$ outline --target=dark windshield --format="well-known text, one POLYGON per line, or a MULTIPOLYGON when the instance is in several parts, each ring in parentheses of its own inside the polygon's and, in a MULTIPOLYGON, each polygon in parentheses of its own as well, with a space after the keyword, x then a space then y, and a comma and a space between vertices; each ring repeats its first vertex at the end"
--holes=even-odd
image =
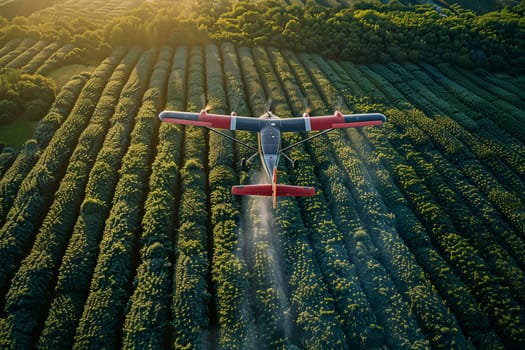
POLYGON ((279 150, 280 144, 280 131, 277 127, 267 126, 261 130, 261 144, 262 150, 264 155, 273 154, 277 154, 279 150))

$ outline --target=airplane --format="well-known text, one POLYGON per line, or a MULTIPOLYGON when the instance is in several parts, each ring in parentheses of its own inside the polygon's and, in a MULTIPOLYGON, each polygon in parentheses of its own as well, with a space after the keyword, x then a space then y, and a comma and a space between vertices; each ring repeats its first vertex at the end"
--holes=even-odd
POLYGON ((246 147, 256 152, 246 160, 242 160, 243 166, 258 154, 271 184, 257 184, 232 186, 231 193, 235 195, 273 196, 273 208, 276 208, 277 197, 284 196, 294 196, 298 197, 315 195, 315 188, 282 184, 277 184, 277 168, 281 154, 294 165, 294 161, 284 152, 312 139, 320 136, 335 129, 382 125, 386 121, 386 117, 381 113, 343 114, 337 109, 334 115, 327 115, 311 117, 308 110, 301 117, 281 118, 271 112, 269 108, 259 118, 240 116, 234 111, 230 115, 210 114, 207 108, 203 108, 200 113, 180 111, 164 111, 159 114, 159 119, 163 122, 204 127, 246 147), (258 133, 258 148, 257 148, 216 129, 249 131, 258 133), (318 130, 321 132, 281 149, 282 132, 307 132, 318 130))

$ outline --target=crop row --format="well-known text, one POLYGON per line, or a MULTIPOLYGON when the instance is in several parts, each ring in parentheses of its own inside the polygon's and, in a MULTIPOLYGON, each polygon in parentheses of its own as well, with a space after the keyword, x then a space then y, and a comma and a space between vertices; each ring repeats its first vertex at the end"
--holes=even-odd
MULTIPOLYGON (((19 189, 11 195, 12 203, 7 202, 5 222, 0 232, 2 239, 2 244, 0 248, 0 255, 5 262, 2 266, 0 274, 3 280, 9 281, 23 256, 27 253, 36 232, 49 206, 54 193, 58 186, 70 157, 77 143, 78 138, 83 129, 87 124, 95 108, 95 104, 102 92, 101 86, 103 86, 120 60, 118 52, 100 65, 86 84, 69 116, 58 130, 20 185, 19 189)), ((8 284, 2 284, 0 292, 2 296, 7 292, 8 284)))
POLYGON ((89 1, 85 0, 81 1, 75 1, 69 0, 67 1, 63 1, 45 9, 39 11, 39 15, 43 16, 47 15, 62 16, 66 18, 85 18, 98 23, 103 23, 117 16, 122 15, 126 12, 136 7, 141 4, 144 0, 137 0, 111 1, 101 0, 89 1))
MULTIPOLYGON (((169 300, 171 284, 171 276, 169 272, 172 256, 172 246, 171 241, 174 228, 174 219, 176 211, 174 193, 178 180, 180 160, 180 142, 176 142, 180 137, 180 130, 163 125, 159 131, 159 143, 156 156, 152 166, 148 195, 144 205, 145 209, 141 224, 143 229, 139 244, 140 248, 140 261, 134 281, 134 291, 127 304, 122 339, 123 347, 136 348, 159 348, 165 340, 164 335, 168 326, 169 314, 169 300)), ((151 77, 150 87, 145 94, 152 94, 152 113, 162 105, 163 93, 166 89, 173 55, 173 49, 169 47, 163 47, 160 52, 151 77)))
MULTIPOLYGON (((365 198, 367 197, 361 196, 361 198, 365 198)), ((327 84, 323 86, 329 85, 327 84)), ((333 76, 331 75, 330 75, 331 77, 333 76)), ((311 69, 310 71, 312 71, 311 69)), ((359 140, 358 138, 357 140, 359 140)), ((354 143, 356 143, 355 141, 354 143)))
POLYGON ((54 42, 50 43, 45 40, 36 41, 33 39, 25 39, 21 41, 17 39, 13 39, 6 43, 0 52, 0 62, 4 67, 20 69, 22 72, 30 74, 36 73, 44 75, 49 73, 54 69, 58 68, 71 62, 77 57, 78 53, 73 44, 68 44, 62 45, 54 42))
MULTIPOLYGON (((506 297, 508 298, 501 302, 509 304, 505 307, 510 314, 514 313, 514 317, 515 317, 513 321, 508 320, 514 326, 511 326, 506 330, 500 329, 503 333, 506 333, 505 340, 512 343, 518 336, 514 333, 520 329, 519 323, 520 324, 523 322, 522 317, 522 312, 512 304, 516 302, 514 302, 511 297, 506 297)), ((426 167, 421 167, 420 164, 416 164, 412 163, 416 156, 415 150, 408 150, 408 145, 406 143, 403 145, 396 143, 397 149, 407 152, 405 156, 409 161, 410 163, 414 164, 414 167, 417 171, 425 169, 433 169, 428 163, 426 167)), ((437 185, 437 181, 439 180, 439 176, 433 175, 422 175, 429 181, 426 185, 433 189, 432 193, 439 196, 441 192, 442 194, 446 193, 440 191, 444 190, 444 187, 432 187, 437 185)), ((488 248, 490 245, 490 241, 482 241, 480 249, 487 249, 487 255, 485 258, 490 262, 494 258, 493 255, 496 254, 498 247, 488 248)), ((422 200, 420 198, 416 201, 428 207, 428 208, 424 210, 432 210, 428 205, 430 202, 430 197, 427 197, 422 200)), ((411 127, 415 124, 418 125, 417 119, 411 118, 402 124, 407 127, 411 127)), ((449 197, 447 197, 446 202, 442 202, 442 208, 449 208, 451 204, 455 201, 449 197)), ((441 221, 441 225, 444 225, 446 220, 446 215, 436 213, 436 219, 440 219, 438 220, 441 221)), ((490 301, 494 306, 494 310, 488 310, 489 314, 493 312, 498 312, 499 308, 494 305, 499 303, 495 300, 490 301)), ((462 212, 456 207, 453 211, 449 212, 452 218, 462 212)), ((462 231, 466 229, 473 229, 474 226, 467 228, 463 226, 461 221, 457 221, 458 226, 462 231)), ((430 132, 430 135, 432 135, 432 131, 439 130, 439 128, 422 128, 426 132, 430 132)), ((409 173, 408 168, 404 168, 399 174, 403 174, 403 177, 406 177, 409 173)), ((422 219, 427 220, 431 217, 430 212, 425 212, 426 214, 421 216, 422 219)), ((507 269, 509 276, 514 273, 512 273, 513 268, 508 265, 507 269)), ((389 133, 389 138, 395 138, 395 133, 390 130, 389 133)), ((472 173, 473 176, 478 176, 483 172, 479 172, 480 168, 476 173, 477 174, 472 173)), ((465 214, 461 220, 464 220, 472 214, 465 214)), ((423 193, 421 188, 417 190, 420 197, 423 193)), ((452 241, 448 241, 446 246, 453 245, 452 241)), ((399 121, 394 118, 389 119, 395 123, 399 121)), ((467 261, 475 261, 472 255, 467 261)), ((424 154, 428 155, 431 151, 429 148, 424 154)), ((401 187, 406 187, 408 183, 405 181, 401 187)), ((492 320, 497 320, 501 316, 495 316, 492 320)), ((448 235, 448 239, 452 239, 454 237, 452 235, 448 235)), ((477 289, 473 288, 474 295, 477 295, 476 290, 477 289)), ((477 270, 479 275, 481 272, 478 266, 477 270)), ((461 248, 464 253, 466 248, 466 247, 461 248)), ((433 140, 436 140, 435 136, 431 136, 433 140)), ((472 234, 476 235, 479 233, 476 231, 472 234)), ((515 296, 519 296, 519 292, 516 292, 515 296)), ((515 264, 511 259, 510 264, 515 264)), ((519 268, 513 272, 515 273, 516 271, 520 271, 519 268)), ((504 264, 502 261, 497 264, 504 264)), ((415 177, 412 177, 412 181, 414 181, 415 177)), ((448 196, 450 196, 451 192, 448 192, 448 196)), ((460 244, 458 240, 455 244, 460 244)), ((444 151, 448 150, 445 146, 444 151)), ((395 118, 395 114, 391 116, 395 118)), ((469 217, 475 218, 473 215, 469 217)), ((454 238, 459 240, 459 237, 454 238)), ((503 290, 500 292, 505 293, 503 290)), ((446 138, 442 138, 444 141, 446 138)), ((415 196, 413 200, 416 200, 415 196)), ((452 228, 448 229, 452 231, 452 228)), ((461 272, 457 272, 461 275, 461 272)), ((489 288, 497 287, 493 286, 489 288)), ((491 293, 487 291, 487 294, 491 293)), ((482 297, 479 294, 478 297, 482 297)), ((522 287, 516 286, 518 288, 522 287)), ((450 140, 450 137, 447 139, 450 140)), ((400 116, 403 114, 399 114, 400 116)), ((451 206, 451 210, 453 209, 451 206)))
MULTIPOLYGON (((289 246, 294 244, 290 241, 283 243, 285 247, 285 257, 288 267, 293 269, 290 274, 290 283, 294 283, 290 296, 292 309, 297 317, 296 322, 297 331, 299 335, 299 342, 301 347, 325 347, 332 346, 346 348, 348 343, 341 323, 337 321, 336 302, 330 294, 331 284, 337 281, 323 279, 323 262, 316 254, 316 248, 308 238, 307 222, 302 218, 300 204, 294 203, 296 213, 300 215, 297 220, 296 228, 299 234, 302 230, 303 236, 297 240, 297 249, 289 246), (293 265, 290 254, 301 257, 296 266, 293 265), (325 328, 321 331, 320 324, 325 328), (300 277, 299 281, 293 280, 300 277)), ((273 111, 284 117, 294 110, 290 110, 286 96, 272 61, 273 57, 261 47, 256 47, 254 51, 254 57, 268 95, 273 97, 273 111)), ((299 174, 294 181, 301 185, 311 168, 308 164, 308 154, 296 149, 289 155, 302 166, 299 174)), ((291 143, 298 140, 299 135, 292 134, 285 141, 291 143)), ((301 97, 296 95, 296 102, 302 105, 301 97)), ((290 74, 286 78, 291 79, 290 74)), ((286 232, 281 229, 283 235, 286 232)))
POLYGON ((17 156, 4 174, 0 182, 0 190, 2 194, 0 197, 0 224, 3 224, 7 215, 8 209, 11 206, 20 184, 31 169, 38 158, 39 153, 45 148, 57 130, 69 114, 81 90, 89 78, 89 74, 82 74, 71 78, 67 84, 60 91, 46 116, 40 121, 35 130, 33 137, 25 142, 17 156))
MULTIPOLYGON (((432 247, 431 242, 419 220, 407 205, 407 201, 403 196, 393 179, 388 165, 390 161, 396 163, 405 162, 382 138, 383 132, 375 132, 371 135, 372 130, 367 133, 369 142, 360 134, 353 132, 349 132, 353 145, 369 145, 369 147, 358 147, 358 153, 368 171, 368 176, 382 197, 390 212, 395 215, 395 219, 390 225, 395 227, 407 246, 413 253, 419 265, 430 277, 432 282, 447 305, 452 306, 452 310, 460 323, 465 334, 470 336, 472 325, 466 326, 463 320, 474 317, 480 319, 475 300, 465 292, 464 287, 457 277, 450 273, 450 270, 432 247), (462 307, 455 307, 459 297, 462 301, 462 307), (370 147, 372 143, 376 152, 371 152, 370 147), (469 304, 468 310, 469 316, 464 308, 469 304), (375 153, 381 155, 376 157, 375 153), (384 162, 387 158, 389 162, 384 162)), ((365 67, 358 67, 346 64, 347 71, 352 72, 351 77, 364 76, 361 72, 365 67)), ((425 318, 438 316, 438 319, 454 321, 441 312, 434 311, 423 313, 425 318)), ((430 309, 435 308, 439 303, 429 301, 428 296, 425 303, 418 302, 411 305, 422 307, 421 312, 427 307, 430 309)), ((385 97, 395 98, 396 102, 403 101, 397 90, 391 89, 385 91, 385 97)), ((384 127, 388 129, 385 134, 390 136, 392 124, 395 120, 395 114, 389 110, 389 123, 384 127)), ((434 330, 439 333, 441 328, 435 320, 429 320, 430 330, 434 325, 434 330)), ((450 338, 441 335, 431 338, 437 342, 448 342, 450 338)), ((366 69, 366 76, 372 76, 374 82, 381 81, 379 76, 366 69)), ((412 291, 418 291, 418 293, 409 292, 414 296, 420 295, 423 290, 421 285, 413 287, 412 291)), ((422 136, 421 129, 413 128, 412 132, 422 136)), ((412 267, 403 270, 405 274, 408 270, 416 272, 417 268, 412 267)), ((472 337, 476 342, 481 338, 479 333, 472 337)), ((408 256, 405 254, 397 254, 396 259, 408 256)), ((414 273, 415 280, 419 280, 418 273, 414 273)), ((399 249, 405 249, 402 244, 398 244, 399 249)), ((446 327, 449 331, 454 329, 450 325, 446 327)), ((339 74, 344 76, 344 71, 339 70, 339 74)), ((407 123, 405 127, 409 128, 411 124, 407 123)), ((363 81, 370 82, 359 78, 359 82, 363 81)), ((495 336, 488 335, 489 339, 495 336)), ((392 242, 387 245, 392 247, 392 242)), ((398 269, 392 269, 393 273, 398 269)), ((422 295, 429 295, 428 292, 422 295)))
MULTIPOLYGON (((484 171, 471 172, 471 176, 476 176, 472 180, 482 186, 482 181, 493 181, 493 178, 499 180, 491 184, 491 190, 496 189, 498 195, 492 194, 493 202, 515 225, 518 230, 522 230, 522 225, 521 195, 523 191, 523 185, 519 175, 520 167, 513 151, 506 147, 502 139, 499 143, 500 147, 498 148, 502 160, 494 154, 491 148, 485 146, 479 137, 472 136, 476 129, 471 132, 465 131, 458 125, 454 128, 447 128, 436 123, 431 118, 416 118, 417 128, 421 129, 443 148, 446 153, 455 158, 477 164, 483 164, 479 169, 484 171), (484 168, 491 172, 489 179, 481 180, 487 172, 484 168), (502 201, 497 198, 515 198, 511 200, 502 201), (509 204, 516 203, 515 207, 509 204), (456 135, 461 138, 456 139, 456 135)), ((434 106, 444 105, 435 95, 432 99, 434 106)), ((425 87, 421 86, 418 91, 425 91, 425 87)), ((417 130, 412 127, 413 123, 409 123, 411 130, 417 130)), ((490 196, 487 186, 484 191, 490 196)), ((422 81, 431 81, 429 78, 422 81)), ((438 111, 438 115, 443 112, 438 111)))
MULTIPOLYGON (((481 78, 463 70, 456 81, 449 67, 409 64, 361 65, 324 59, 320 56, 270 48, 211 44, 204 47, 119 48, 89 76, 77 76, 64 86, 47 115, 2 178, 1 279, 1 323, 2 345, 9 347, 184 347, 237 349, 265 347, 346 348, 422 346, 436 348, 467 347, 517 347, 525 341, 524 313, 523 160, 525 152, 520 137, 483 115, 469 100, 506 101, 505 113, 522 106, 522 96, 512 91, 520 81, 489 75, 481 78), (203 94, 214 112, 258 116, 269 106, 280 117, 300 116, 307 104, 312 115, 329 114, 338 106, 344 112, 383 111, 389 118, 384 127, 336 131, 287 152, 298 167, 281 160, 278 182, 317 187, 318 195, 310 198, 279 198, 275 211, 267 198, 231 197, 230 186, 266 180, 255 161, 242 170, 239 159, 250 157, 251 151, 203 128, 158 124, 157 113, 164 108, 197 111, 203 107, 203 94), (482 85, 487 79, 499 87, 494 92, 482 85)), ((251 144, 257 144, 253 133, 224 131, 251 144)), ((283 147, 300 140, 304 135, 285 133, 283 147)))
POLYGON ((84 129, 72 154, 64 175, 54 195, 54 199, 44 219, 33 244, 31 252, 27 255, 13 278, 13 282, 7 295, 5 310, 10 316, 6 322, 13 321, 11 337, 22 343, 16 343, 16 346, 30 346, 32 340, 30 335, 42 320, 45 314, 40 315, 32 314, 31 322, 18 314, 27 314, 27 310, 47 310, 49 305, 50 286, 39 286, 40 281, 49 279, 59 264, 68 240, 68 235, 72 230, 82 198, 83 190, 86 184, 90 170, 103 141, 109 120, 114 111, 114 107, 123 85, 133 66, 133 61, 137 58, 130 55, 123 59, 124 63, 116 68, 104 89, 101 97, 89 121, 89 126, 84 129), (18 329, 23 334, 18 334, 18 329), (27 339, 27 344, 22 340, 27 339))
POLYGON ((135 116, 133 129, 130 134, 129 145, 123 158, 119 172, 120 176, 114 191, 111 208, 102 234, 97 261, 90 284, 90 291, 75 334, 75 344, 81 348, 104 347, 115 347, 122 341, 114 331, 123 323, 123 311, 128 299, 128 286, 132 278, 134 249, 136 244, 136 236, 140 229, 145 186, 150 170, 150 143, 155 132, 154 123, 160 92, 148 91, 143 95, 149 81, 150 87, 157 88, 151 85, 160 83, 151 79, 151 68, 157 54, 156 50, 151 49, 142 53, 141 58, 128 81, 130 92, 129 100, 120 99, 131 103, 121 106, 129 116, 135 116), (138 101, 143 94, 141 107, 131 101, 138 101))
MULTIPOLYGON (((332 215, 337 211, 350 221, 353 216, 343 212, 350 209, 347 205, 351 200, 344 191, 338 194, 346 197, 338 208, 338 201, 333 199, 332 185, 336 187, 341 186, 343 179, 339 178, 327 185, 324 171, 330 171, 326 168, 330 161, 334 161, 326 139, 318 139, 312 143, 312 147, 307 147, 301 151, 310 150, 311 158, 314 168, 308 167, 301 177, 304 185, 308 183, 318 183, 324 190, 324 195, 314 198, 310 198, 301 203, 304 223, 312 232, 310 239, 315 249, 321 270, 326 280, 330 281, 329 286, 330 294, 334 296, 336 310, 343 320, 343 328, 349 345, 356 347, 368 347, 381 346, 384 341, 390 342, 382 337, 383 326, 379 321, 367 295, 372 289, 360 283, 358 276, 360 272, 360 261, 355 260, 354 253, 355 243, 343 232, 349 232, 350 228, 358 230, 360 225, 357 221, 347 222, 341 222, 338 215, 332 215)), ((326 105, 319 95, 327 91, 319 92, 315 87, 317 82, 310 78, 308 72, 293 53, 289 52, 282 56, 277 52, 273 51, 273 58, 281 79, 284 88, 288 91, 287 95, 302 95, 300 88, 304 89, 309 103, 314 106, 321 106, 326 105)), ((295 103, 289 102, 293 108, 294 114, 299 114, 303 106, 300 99, 295 99, 295 103)), ((301 164, 308 162, 308 158, 301 160, 301 164)), ((295 170, 293 176, 299 176, 295 170)))
MULTIPOLYGON (((291 320, 289 300, 284 289, 283 262, 282 253, 276 244, 275 225, 269 221, 269 203, 267 198, 248 199, 244 198, 240 204, 241 215, 239 225, 239 237, 236 243, 235 259, 239 261, 238 265, 248 280, 239 285, 248 298, 240 310, 243 321, 242 325, 244 336, 241 343, 231 343, 237 348, 256 348, 261 341, 269 347, 288 346, 296 341, 293 337, 295 329, 291 320)), ((247 47, 237 50, 230 45, 223 48, 223 57, 233 63, 236 71, 235 77, 229 77, 230 94, 234 94, 233 107, 242 115, 250 114, 254 115, 261 114, 268 104, 268 97, 262 85, 252 51, 247 47), (238 64, 235 65, 235 58, 238 54, 238 64)), ((261 180, 262 173, 255 167, 251 166, 247 169, 238 168, 241 173, 240 182, 245 184, 251 178, 261 180)), ((236 136, 248 144, 255 144, 255 135, 250 133, 237 132, 236 136)), ((237 162, 242 158, 248 158, 254 152, 241 146, 237 151, 237 162)), ((235 339, 233 333, 229 337, 235 339)), ((225 70, 226 77, 229 71, 225 70)))
MULTIPOLYGON (((381 258, 373 264, 368 264, 384 270, 385 281, 392 280, 389 284, 385 284, 382 290, 390 290, 403 295, 406 300, 410 300, 411 312, 415 315, 422 332, 426 333, 433 347, 448 347, 452 344, 461 344, 465 342, 462 334, 458 331, 456 322, 453 317, 446 309, 442 303, 441 298, 432 291, 431 282, 420 277, 420 268, 407 249, 399 234, 394 229, 391 215, 382 200, 377 189, 371 186, 370 181, 375 176, 371 169, 371 165, 365 166, 361 162, 372 154, 371 145, 358 133, 351 129, 347 133, 355 151, 341 141, 341 135, 330 135, 335 161, 330 163, 339 163, 341 168, 340 172, 349 174, 345 181, 347 187, 348 195, 353 196, 352 201, 357 204, 358 216, 362 218, 361 225, 354 235, 358 242, 353 244, 356 248, 365 246, 370 252, 381 251, 381 258), (427 302, 420 302, 424 295, 427 302), (443 333, 444 328, 449 331, 443 333)), ((324 78, 319 68, 333 79, 335 72, 317 57, 308 64, 309 72, 317 72, 315 77, 326 91, 328 85, 322 83, 324 78)), ((405 327, 401 325, 412 322, 409 317, 400 312, 399 317, 405 321, 400 325, 398 320, 392 323, 407 330, 411 330, 418 327, 411 326, 405 327)), ((375 300, 381 300, 382 296, 378 295, 375 300)), ((318 143, 316 148, 320 148, 322 144, 318 143)), ((407 332, 406 336, 415 336, 407 332)), ((366 281, 366 274, 361 275, 366 281)), ((403 334, 398 331, 392 334, 403 334)), ((404 308, 400 307, 399 312, 404 308)))
MULTIPOLYGON (((207 164, 208 138, 207 134, 202 128, 188 127, 185 131, 183 146, 184 158, 180 172, 181 180, 181 194, 178 217, 179 225, 177 233, 175 270, 174 277, 174 292, 172 296, 173 343, 176 348, 187 347, 204 348, 208 341, 209 323, 209 309, 210 295, 207 284, 209 263, 208 250, 208 187, 207 164)), ((187 78, 188 84, 186 109, 194 111, 202 107, 201 97, 204 93, 205 76, 203 50, 199 46, 189 49, 187 78)))
MULTIPOLYGON (((208 241, 213 248, 211 267, 212 286, 215 297, 211 305, 216 314, 218 325, 217 342, 220 348, 227 349, 246 348, 255 344, 253 315, 250 306, 248 287, 248 267, 243 255, 239 253, 241 237, 238 236, 241 231, 237 225, 240 215, 238 203, 231 200, 230 187, 238 183, 238 177, 234 169, 237 159, 235 155, 233 142, 212 132, 209 136, 209 153, 208 157, 210 202, 211 217, 210 224, 211 237, 208 241)), ((238 111, 246 111, 242 78, 235 48, 231 45, 224 44, 220 48, 213 45, 208 46, 206 52, 206 74, 207 98, 214 111, 221 113, 228 113, 228 105, 237 104, 234 108, 238 111)))

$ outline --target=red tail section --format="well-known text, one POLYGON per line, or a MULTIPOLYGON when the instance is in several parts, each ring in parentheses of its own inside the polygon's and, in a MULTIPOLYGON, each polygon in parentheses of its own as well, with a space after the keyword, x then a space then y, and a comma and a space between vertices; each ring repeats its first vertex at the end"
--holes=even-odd
POLYGON ((259 184, 257 185, 241 185, 232 187, 232 194, 237 195, 246 195, 269 196, 273 196, 273 189, 275 185, 276 191, 276 196, 315 196, 315 188, 311 187, 295 186, 291 185, 271 184, 259 184))

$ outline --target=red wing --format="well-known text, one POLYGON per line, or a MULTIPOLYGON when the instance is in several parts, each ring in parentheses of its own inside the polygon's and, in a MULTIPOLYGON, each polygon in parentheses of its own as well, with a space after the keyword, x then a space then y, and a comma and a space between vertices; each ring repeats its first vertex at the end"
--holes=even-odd
POLYGON ((230 129, 232 116, 228 115, 219 115, 209 114, 204 110, 199 113, 188 112, 168 111, 164 111, 159 114, 159 118, 161 121, 173 123, 177 124, 190 125, 200 126, 205 127, 212 128, 230 129))
POLYGON ((190 112, 164 111, 159 114, 159 119, 162 121, 178 124, 199 126, 203 127, 233 130, 243 130, 256 132, 260 130, 258 118, 241 117, 234 114, 230 115, 210 114, 204 110, 199 113, 190 112))
POLYGON ((281 120, 281 131, 292 131, 297 132, 317 130, 324 130, 338 128, 346 128, 366 126, 381 125, 386 121, 386 117, 380 113, 353 114, 345 115, 337 111, 334 115, 326 116, 318 116, 310 117, 308 116, 300 118, 289 118, 281 120))

